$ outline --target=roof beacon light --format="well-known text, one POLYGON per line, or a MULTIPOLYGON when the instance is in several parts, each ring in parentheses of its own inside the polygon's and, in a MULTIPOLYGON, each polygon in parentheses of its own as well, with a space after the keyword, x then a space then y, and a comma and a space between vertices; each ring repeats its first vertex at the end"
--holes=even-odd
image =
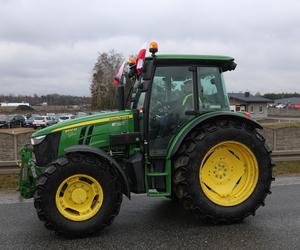
POLYGON ((149 48, 149 52, 152 53, 152 56, 156 55, 155 54, 158 50, 158 46, 157 42, 154 41, 150 43, 149 48))

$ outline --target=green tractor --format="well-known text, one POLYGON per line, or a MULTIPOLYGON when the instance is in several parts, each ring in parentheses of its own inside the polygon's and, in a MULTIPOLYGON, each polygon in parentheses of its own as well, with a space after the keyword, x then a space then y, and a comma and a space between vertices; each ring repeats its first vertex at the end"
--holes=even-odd
POLYGON ((130 200, 131 193, 145 193, 150 197, 166 197, 182 204, 184 208, 193 212, 197 218, 214 223, 236 223, 253 214, 261 206, 270 190, 273 163, 271 159, 271 150, 265 143, 265 139, 257 130, 263 127, 243 113, 230 112, 230 107, 222 73, 235 69, 236 65, 233 58, 225 56, 191 55, 156 55, 157 43, 151 43, 150 50, 152 55, 144 59, 143 67, 139 71, 133 61, 127 69, 122 71, 118 79, 119 111, 102 113, 57 124, 37 131, 32 135, 31 142, 32 146, 26 146, 21 151, 21 170, 19 188, 22 198, 34 198, 34 203, 39 219, 45 223, 46 228, 68 236, 81 236, 96 232, 111 224, 114 218, 118 215, 124 193, 130 200), (125 75, 134 80, 129 95, 130 109, 126 109, 124 82, 125 75))

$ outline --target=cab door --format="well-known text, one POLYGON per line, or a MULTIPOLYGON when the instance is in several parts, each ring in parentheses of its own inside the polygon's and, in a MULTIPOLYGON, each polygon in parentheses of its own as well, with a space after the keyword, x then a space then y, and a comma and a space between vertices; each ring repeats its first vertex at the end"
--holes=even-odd
POLYGON ((158 65, 155 70, 152 83, 151 90, 150 90, 148 122, 149 130, 148 136, 149 148, 149 157, 165 157, 167 153, 168 145, 171 139, 177 132, 184 123, 193 118, 193 116, 186 114, 186 111, 194 110, 193 79, 193 73, 189 65, 177 66, 160 66, 158 65))

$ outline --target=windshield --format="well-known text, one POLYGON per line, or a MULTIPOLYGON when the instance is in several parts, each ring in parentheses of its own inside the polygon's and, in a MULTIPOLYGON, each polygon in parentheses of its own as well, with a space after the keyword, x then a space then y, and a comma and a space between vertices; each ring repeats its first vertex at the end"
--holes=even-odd
POLYGON ((44 118, 42 117, 34 117, 34 120, 44 120, 44 118))

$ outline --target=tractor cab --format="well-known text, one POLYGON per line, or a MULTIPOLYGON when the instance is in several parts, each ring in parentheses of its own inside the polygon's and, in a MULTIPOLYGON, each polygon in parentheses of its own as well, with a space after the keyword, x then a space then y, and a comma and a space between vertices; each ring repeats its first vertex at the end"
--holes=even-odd
POLYGON ((230 111, 230 107, 223 76, 224 72, 235 69, 236 65, 233 58, 225 56, 181 55, 155 55, 152 49, 152 56, 145 58, 144 66, 140 76, 136 78, 130 100, 130 105, 132 110, 136 110, 137 118, 144 143, 143 152, 147 156, 146 165, 146 172, 150 175, 146 179, 146 188, 149 195, 165 195, 169 194, 171 185, 168 181, 171 170, 168 170, 167 158, 172 148, 172 142, 176 142, 176 137, 185 126, 204 114, 230 111), (159 192, 148 192, 151 189, 161 191, 159 192))
POLYGON ((166 156, 169 143, 171 139, 184 125, 197 116, 206 113, 216 111, 230 111, 230 107, 223 76, 223 72, 234 69, 236 65, 231 57, 201 56, 179 55, 161 55, 148 58, 146 58, 145 67, 140 80, 138 89, 136 88, 132 101, 132 107, 137 108, 140 112, 143 111, 143 120, 145 127, 148 131, 145 134, 149 141, 149 154, 155 156, 166 156))

